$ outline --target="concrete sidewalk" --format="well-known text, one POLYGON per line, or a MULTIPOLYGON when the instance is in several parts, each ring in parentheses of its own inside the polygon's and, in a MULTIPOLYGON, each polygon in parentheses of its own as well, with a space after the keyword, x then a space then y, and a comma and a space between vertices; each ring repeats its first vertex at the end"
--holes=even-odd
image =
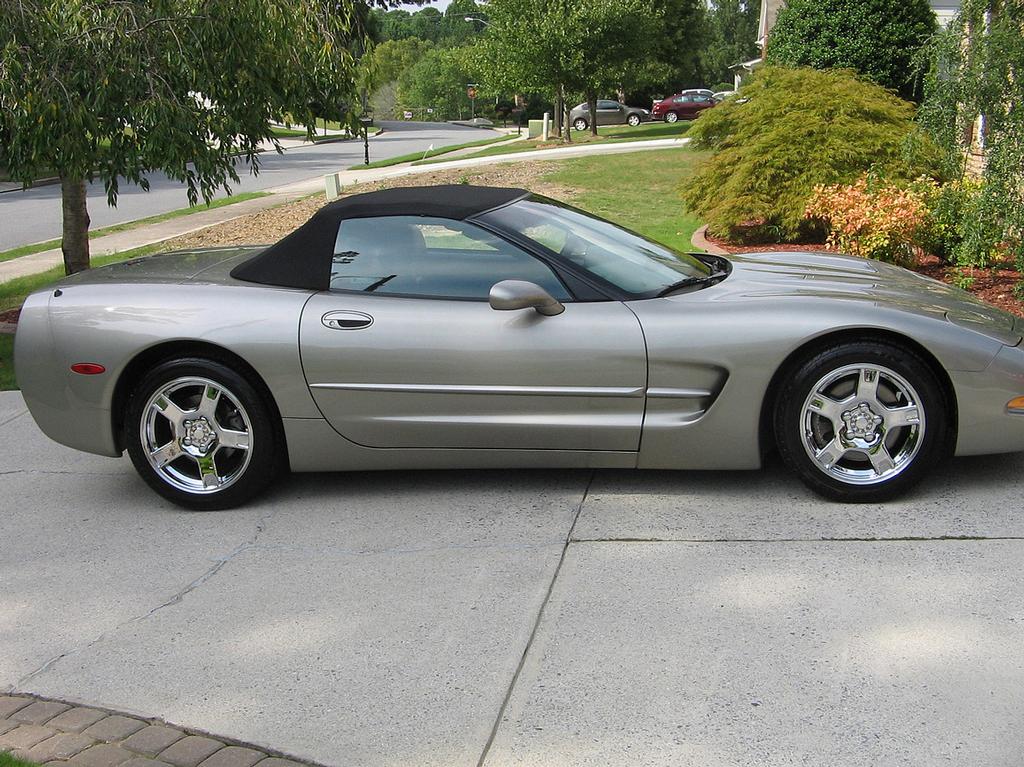
MULTIPOLYGON (((321 176, 304 181, 270 189, 267 196, 206 211, 199 212, 157 223, 144 225, 125 231, 92 239, 90 245, 92 255, 105 255, 154 244, 305 196, 325 191, 325 182, 321 176)), ((336 174, 342 188, 355 184, 419 173, 435 172, 453 168, 468 168, 497 163, 576 157, 590 155, 652 150, 685 145, 689 139, 658 139, 658 140, 588 145, 457 160, 416 166, 409 163, 367 170, 342 170, 336 174)), ((49 270, 63 263, 60 248, 49 250, 0 263, 0 283, 49 270)), ((470 151, 480 151, 479 146, 470 151)))
POLYGON ((0 395, 0 515, 0 689, 74 701, 160 719, 333 766, 717 767, 786 765, 1016 767, 1024 761, 1020 732, 1024 707, 1024 516, 1024 455, 952 460, 909 497, 886 505, 841 506, 819 500, 776 466, 761 472, 498 471, 404 472, 294 476, 248 507, 228 512, 188 513, 165 504, 137 478, 128 461, 78 454, 40 435, 16 392, 0 395))

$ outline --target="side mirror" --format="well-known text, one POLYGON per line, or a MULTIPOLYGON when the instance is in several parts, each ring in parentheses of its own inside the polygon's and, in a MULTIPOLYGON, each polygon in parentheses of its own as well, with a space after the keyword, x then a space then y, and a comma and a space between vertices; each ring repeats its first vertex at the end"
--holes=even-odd
POLYGON ((492 309, 506 311, 533 308, 539 313, 546 316, 558 315, 564 311, 564 306, 540 286, 532 282, 517 280, 504 280, 493 285, 489 294, 489 302, 492 309))

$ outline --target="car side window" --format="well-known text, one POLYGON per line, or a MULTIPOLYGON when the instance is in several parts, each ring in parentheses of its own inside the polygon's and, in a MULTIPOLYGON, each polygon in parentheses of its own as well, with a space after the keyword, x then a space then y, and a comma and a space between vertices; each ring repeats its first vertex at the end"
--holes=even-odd
POLYGON ((517 247, 469 222, 438 218, 410 216, 345 219, 339 227, 333 254, 330 285, 332 290, 440 298, 487 299, 491 288, 497 282, 508 279, 526 280, 538 284, 561 302, 572 300, 570 294, 551 269, 541 261, 517 247))
POLYGON ((620 108, 618 102, 605 100, 598 100, 598 109, 609 110, 613 110, 620 108))

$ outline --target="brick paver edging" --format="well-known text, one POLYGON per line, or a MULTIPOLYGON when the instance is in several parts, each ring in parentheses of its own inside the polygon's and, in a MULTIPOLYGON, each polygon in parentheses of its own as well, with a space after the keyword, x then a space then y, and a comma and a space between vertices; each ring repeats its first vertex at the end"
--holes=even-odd
POLYGON ((79 706, 56 700, 18 694, 0 697, 0 751, 8 751, 17 757, 33 763, 63 767, 322 767, 306 761, 288 757, 282 753, 166 723, 160 720, 128 715, 97 707, 79 706))

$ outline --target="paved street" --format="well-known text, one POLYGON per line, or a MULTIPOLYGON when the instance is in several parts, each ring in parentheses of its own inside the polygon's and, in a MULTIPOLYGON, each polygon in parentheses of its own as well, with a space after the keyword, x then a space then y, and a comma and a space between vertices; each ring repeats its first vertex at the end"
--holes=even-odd
POLYGON ((136 477, 127 460, 81 455, 45 440, 13 391, 0 394, 0 649, 0 687, 156 717, 339 767, 655 765, 694 767, 814 765, 1019 766, 1024 760, 1024 514, 1024 456, 953 460, 913 497, 883 506, 840 506, 817 500, 777 467, 758 473, 669 473, 610 471, 417 472, 295 476, 259 502, 238 511, 186 513, 162 502, 136 477))
MULTIPOLYGON (((252 176, 244 163, 238 167, 240 182, 232 187, 234 192, 259 191, 336 172, 363 161, 363 145, 361 141, 343 141, 292 148, 281 154, 270 152, 261 155, 259 176, 252 176)), ((61 219, 60 186, 50 185, 19 192, 0 193, 0 250, 60 237, 61 219)), ((102 184, 97 181, 91 185, 89 193, 89 210, 92 228, 95 229, 183 208, 189 205, 185 185, 157 173, 150 175, 149 193, 134 185, 122 185, 116 209, 108 207, 102 184)), ((371 160, 379 160, 425 150, 432 144, 437 147, 468 142, 497 135, 490 131, 447 124, 382 121, 384 133, 370 141, 371 160)))

